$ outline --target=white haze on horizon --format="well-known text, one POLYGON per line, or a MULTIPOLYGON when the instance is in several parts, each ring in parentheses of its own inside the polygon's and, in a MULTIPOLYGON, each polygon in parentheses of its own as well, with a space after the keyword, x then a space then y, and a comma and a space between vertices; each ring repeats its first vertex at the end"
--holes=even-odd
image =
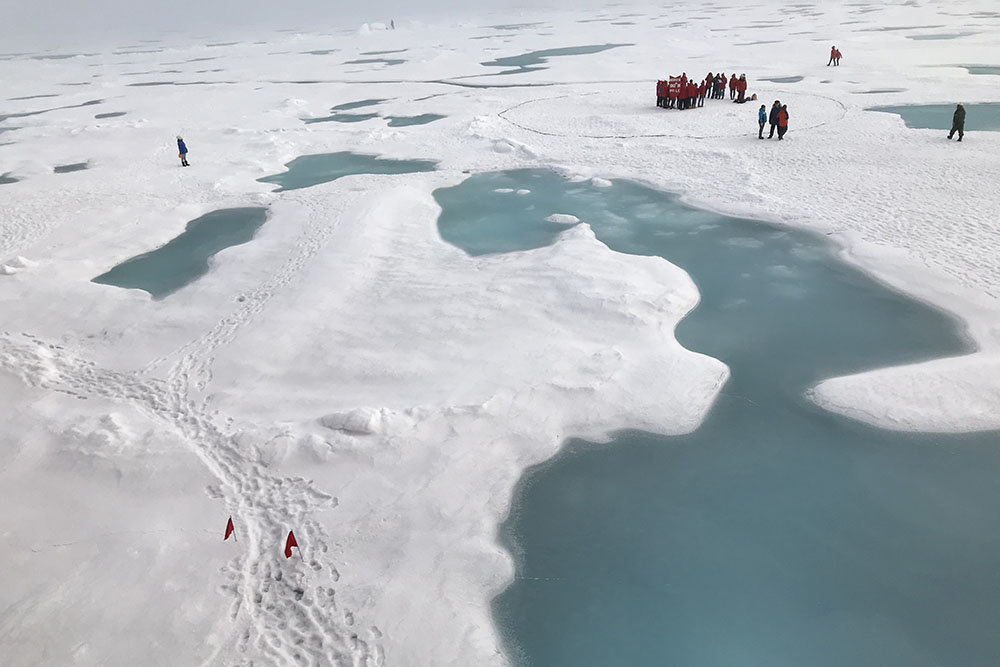
POLYGON ((138 40, 177 36, 223 37, 251 32, 262 34, 281 29, 299 28, 312 31, 351 29, 367 22, 388 22, 393 19, 399 24, 415 21, 458 20, 501 14, 513 16, 538 9, 578 8, 603 5, 592 0, 572 2, 564 0, 425 0, 419 3, 396 0, 373 0, 351 3, 316 0, 206 0, 139 1, 127 0, 0 0, 0 54, 21 50, 32 51, 80 46, 95 48, 124 46, 138 40))

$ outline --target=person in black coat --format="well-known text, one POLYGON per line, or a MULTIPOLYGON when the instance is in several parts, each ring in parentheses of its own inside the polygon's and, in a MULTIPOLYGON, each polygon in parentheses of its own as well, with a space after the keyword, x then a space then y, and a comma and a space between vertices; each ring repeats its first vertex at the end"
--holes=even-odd
POLYGON ((949 141, 957 131, 958 134, 958 141, 961 142, 964 135, 964 127, 966 112, 962 104, 958 104, 953 115, 953 124, 948 137, 949 141))
POLYGON ((781 101, 775 100, 770 110, 768 121, 770 125, 769 139, 773 138, 778 125, 778 114, 781 109, 781 101))

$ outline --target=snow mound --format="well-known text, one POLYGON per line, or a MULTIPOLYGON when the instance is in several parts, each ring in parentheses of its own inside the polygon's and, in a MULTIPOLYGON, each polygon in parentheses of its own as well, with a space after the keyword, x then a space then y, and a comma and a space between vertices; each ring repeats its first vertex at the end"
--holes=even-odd
POLYGON ((596 187, 606 188, 612 186, 612 182, 606 179, 598 177, 591 178, 591 184, 596 187))
POLYGON ((358 35, 364 35, 369 34, 375 31, 384 31, 388 29, 386 25, 387 24, 375 22, 377 23, 366 23, 362 24, 358 30, 358 35))
POLYGON ((364 408, 358 408, 345 412, 336 412, 328 414, 320 418, 320 423, 327 428, 352 434, 366 435, 386 433, 388 422, 392 415, 392 411, 384 408, 364 408))
POLYGON ((17 268, 29 268, 36 267, 38 263, 30 260, 22 256, 17 256, 10 262, 10 266, 17 268))
POLYGON ((492 148, 495 153, 516 155, 520 157, 533 158, 537 157, 536 152, 526 145, 520 142, 507 138, 492 140, 492 148))
POLYGON ((0 265, 0 275, 13 275, 17 273, 17 269, 13 267, 6 264, 2 264, 4 265, 0 265))
POLYGON ((579 218, 573 215, 567 214, 553 214, 545 218, 546 221, 559 224, 575 225, 580 222, 579 218))

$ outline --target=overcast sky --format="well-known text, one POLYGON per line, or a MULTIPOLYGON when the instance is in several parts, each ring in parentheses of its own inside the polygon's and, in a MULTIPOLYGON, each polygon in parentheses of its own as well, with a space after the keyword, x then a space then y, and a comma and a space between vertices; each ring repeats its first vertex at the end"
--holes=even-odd
POLYGON ((308 26, 318 31, 328 28, 349 27, 365 22, 386 22, 394 18, 397 22, 415 19, 430 20, 442 17, 470 16, 508 9, 514 15, 528 7, 557 6, 563 0, 346 0, 0 0, 0 53, 32 46, 50 48, 63 42, 82 45, 120 45, 121 40, 148 38, 164 31, 179 31, 189 35, 227 35, 254 26, 273 28, 308 26))

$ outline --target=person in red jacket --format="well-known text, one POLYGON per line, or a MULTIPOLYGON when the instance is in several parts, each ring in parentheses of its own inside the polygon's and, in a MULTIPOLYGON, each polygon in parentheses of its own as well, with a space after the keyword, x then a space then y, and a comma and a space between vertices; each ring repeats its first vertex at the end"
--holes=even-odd
POLYGON ((839 51, 836 46, 832 46, 830 56, 828 63, 829 67, 832 63, 834 66, 838 66, 841 55, 839 51))
POLYGON ((706 96, 707 90, 707 85, 706 81, 702 81, 698 88, 698 107, 703 107, 706 96))
POLYGON ((745 102, 745 94, 748 86, 745 74, 741 74, 740 78, 737 80, 736 87, 737 94, 738 96, 736 102, 741 104, 745 102))
POLYGON ((665 106, 664 102, 666 97, 665 92, 665 82, 662 80, 658 80, 656 84, 656 93, 657 101, 656 103, 657 107, 663 107, 665 106))
POLYGON ((736 98, 737 78, 735 73, 733 73, 729 81, 730 96, 733 101, 736 98))
POLYGON ((778 135, 779 141, 782 140, 788 129, 788 123, 789 117, 787 109, 787 105, 782 105, 777 114, 778 128, 778 135))
POLYGON ((688 82, 687 89, 687 102, 688 108, 694 108, 697 106, 698 90, 698 84, 692 80, 688 82))
POLYGON ((677 97, 677 93, 676 80, 672 77, 667 83, 667 99, 666 108, 673 108, 675 104, 677 97))

